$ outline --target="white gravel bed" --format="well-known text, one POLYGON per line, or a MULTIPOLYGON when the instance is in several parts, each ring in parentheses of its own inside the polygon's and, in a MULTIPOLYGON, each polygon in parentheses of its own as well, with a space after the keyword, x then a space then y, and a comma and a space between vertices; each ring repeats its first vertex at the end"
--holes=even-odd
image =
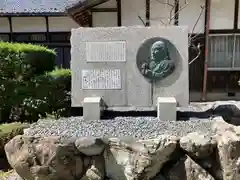
POLYGON ((102 120, 84 121, 82 117, 72 117, 68 118, 62 118, 58 120, 40 120, 36 123, 30 126, 29 130, 24 134, 35 136, 60 136, 65 138, 88 137, 86 136, 101 137, 105 136, 110 137, 124 137, 129 136, 134 137, 138 139, 144 139, 153 138, 163 134, 167 134, 179 136, 183 136, 191 132, 196 132, 211 133, 211 126, 214 120, 206 119, 194 119, 186 121, 162 121, 154 117, 118 117, 114 119, 108 120, 102 120))

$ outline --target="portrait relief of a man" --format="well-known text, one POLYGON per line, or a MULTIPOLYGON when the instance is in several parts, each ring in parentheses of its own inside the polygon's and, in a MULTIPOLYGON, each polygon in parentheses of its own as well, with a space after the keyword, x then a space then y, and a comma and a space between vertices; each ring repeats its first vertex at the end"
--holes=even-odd
POLYGON ((142 64, 140 68, 142 68, 140 70, 142 74, 150 79, 155 80, 159 80, 164 78, 169 75, 174 71, 175 67, 174 61, 170 59, 169 52, 168 48, 165 41, 159 40, 158 40, 151 45, 150 52, 150 59, 149 59, 143 63, 142 64))

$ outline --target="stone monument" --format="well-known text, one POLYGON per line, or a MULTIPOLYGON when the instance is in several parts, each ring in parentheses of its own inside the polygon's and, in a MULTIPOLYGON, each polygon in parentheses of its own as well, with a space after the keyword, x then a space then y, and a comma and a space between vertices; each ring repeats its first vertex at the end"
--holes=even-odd
POLYGON ((97 103, 100 107, 100 99, 104 100, 107 106, 112 107, 159 107, 159 97, 164 98, 164 103, 168 102, 166 98, 170 97, 171 105, 174 101, 171 99, 175 97, 177 105, 182 106, 188 105, 189 101, 188 55, 188 31, 187 27, 174 26, 170 27, 163 27, 155 26, 147 27, 133 26, 135 27, 87 28, 72 29, 71 42, 71 58, 72 80, 72 107, 81 107, 88 102, 83 101, 87 97, 96 99, 89 101, 97 103), (99 102, 94 101, 99 98, 99 102))

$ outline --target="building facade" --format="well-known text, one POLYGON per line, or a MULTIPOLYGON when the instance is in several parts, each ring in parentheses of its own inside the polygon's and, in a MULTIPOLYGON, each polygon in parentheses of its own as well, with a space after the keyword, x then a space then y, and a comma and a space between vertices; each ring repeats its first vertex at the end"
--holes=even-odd
MULTIPOLYGON (((164 26, 168 23, 171 25, 179 25, 188 26, 194 44, 200 44, 201 54, 190 66, 190 83, 191 99, 196 100, 205 99, 209 100, 218 99, 240 99, 240 94, 237 82, 240 76, 240 35, 239 0, 188 0, 148 0, 51 0, 35 1, 23 0, 20 5, 18 0, 5 0, 0 3, 0 39, 5 41, 26 42, 46 45, 50 48, 55 48, 57 52, 57 64, 62 67, 69 68, 70 56, 70 32, 72 28, 76 28, 81 26, 92 27, 135 26, 136 25, 144 26, 160 25, 164 26)), ((190 60, 197 55, 191 48, 189 52, 190 60)))

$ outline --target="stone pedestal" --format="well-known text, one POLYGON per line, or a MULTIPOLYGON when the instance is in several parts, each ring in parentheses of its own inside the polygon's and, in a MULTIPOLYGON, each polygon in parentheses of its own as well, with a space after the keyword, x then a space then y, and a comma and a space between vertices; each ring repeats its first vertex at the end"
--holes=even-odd
POLYGON ((102 102, 103 101, 101 97, 86 97, 85 99, 84 97, 83 106, 83 116, 84 120, 99 120, 101 116, 101 113, 103 109, 102 102))
POLYGON ((157 102, 157 117, 161 120, 176 120, 177 107, 177 103, 175 98, 173 97, 158 97, 157 102))

